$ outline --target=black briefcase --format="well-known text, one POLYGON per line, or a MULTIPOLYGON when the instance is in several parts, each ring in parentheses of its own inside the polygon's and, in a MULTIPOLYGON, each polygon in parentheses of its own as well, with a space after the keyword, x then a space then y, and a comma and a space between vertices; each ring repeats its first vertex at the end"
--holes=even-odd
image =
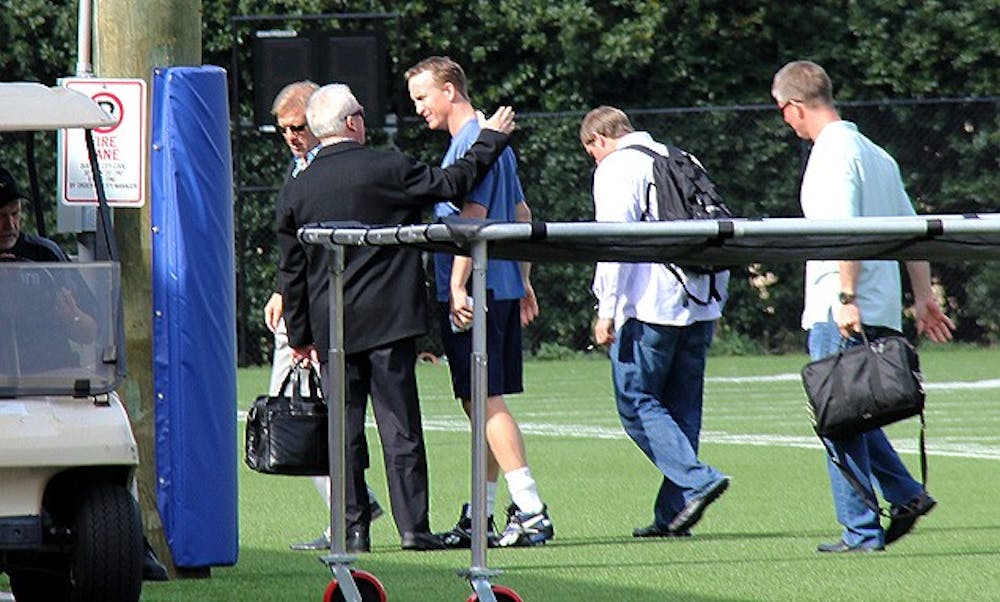
POLYGON ((923 413, 925 399, 916 351, 904 337, 893 336, 875 340, 843 351, 835 355, 807 364, 802 371, 802 379, 810 405, 814 427, 818 435, 831 439, 842 438, 884 426, 923 413))
POLYGON ((248 413, 246 424, 245 451, 245 462, 252 469, 260 473, 287 475, 327 475, 329 471, 328 454, 328 412, 322 396, 318 375, 313 367, 303 368, 293 366, 283 380, 278 397, 258 396, 248 413), (305 374, 308 379, 307 395, 302 394, 301 380, 305 374), (291 396, 285 394, 290 390, 291 396))

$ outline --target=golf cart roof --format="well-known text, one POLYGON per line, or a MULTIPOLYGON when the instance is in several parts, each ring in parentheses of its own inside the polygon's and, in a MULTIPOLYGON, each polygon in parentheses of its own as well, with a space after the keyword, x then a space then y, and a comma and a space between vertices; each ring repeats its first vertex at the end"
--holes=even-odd
POLYGON ((54 130, 66 128, 90 128, 109 127, 115 125, 119 120, 107 113, 89 97, 79 92, 61 86, 49 87, 39 83, 21 82, 0 83, 0 131, 27 131, 54 130))

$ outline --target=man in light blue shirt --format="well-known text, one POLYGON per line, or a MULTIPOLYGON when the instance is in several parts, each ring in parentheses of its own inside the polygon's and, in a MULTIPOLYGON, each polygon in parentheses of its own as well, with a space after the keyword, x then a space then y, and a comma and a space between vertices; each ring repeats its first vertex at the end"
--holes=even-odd
MULTIPOLYGON (((839 219, 863 216, 913 216, 914 212, 895 161, 886 151, 858 132, 856 125, 842 120, 834 106, 831 80, 821 66, 808 61, 795 61, 784 66, 774 77, 771 92, 784 120, 800 138, 814 142, 803 178, 800 199, 804 217, 812 219, 839 219)), ((827 442, 840 462, 851 469, 868 491, 857 491, 831 460, 828 466, 837 518, 844 527, 840 541, 821 544, 817 551, 827 553, 878 551, 910 531, 918 518, 931 510, 936 503, 921 483, 914 480, 880 428, 865 433, 827 442), (874 482, 890 505, 890 525, 883 531, 875 508, 874 482)), ((870 339, 901 333, 902 297, 898 262, 880 260, 846 261, 807 261, 802 327, 807 331, 810 356, 816 360, 862 342, 861 331, 870 339)), ((929 264, 925 261, 906 261, 915 300, 913 308, 917 330, 936 342, 950 341, 954 326, 935 300, 929 264)))

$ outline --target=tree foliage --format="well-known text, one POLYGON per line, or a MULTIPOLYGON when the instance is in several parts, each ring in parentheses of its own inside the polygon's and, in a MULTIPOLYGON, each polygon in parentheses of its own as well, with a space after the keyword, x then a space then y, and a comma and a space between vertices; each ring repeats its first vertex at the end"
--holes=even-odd
MULTIPOLYGON (((797 186, 803 148, 773 110, 769 92, 772 74, 786 61, 805 57, 823 64, 831 74, 845 116, 897 157, 918 212, 997 212, 998 137, 996 48, 1000 48, 1000 15, 996 1, 960 3, 884 0, 799 3, 729 2, 718 0, 407 0, 203 1, 203 61, 232 69, 233 51, 239 56, 237 119, 232 130, 240 139, 239 179, 244 185, 277 186, 287 155, 279 141, 241 128, 251 117, 253 23, 234 23, 233 15, 364 13, 399 13, 399 21, 359 21, 345 18, 260 23, 262 28, 349 30, 379 28, 387 35, 392 109, 401 118, 389 141, 418 158, 437 163, 447 143, 445 135, 430 133, 413 117, 401 77, 405 69, 430 54, 448 54, 466 67, 473 103, 488 110, 500 104, 514 104, 521 115, 514 143, 529 204, 539 219, 554 221, 591 219, 590 162, 579 146, 577 128, 583 112, 601 103, 628 109, 637 126, 699 155, 733 206, 746 216, 798 215, 797 186), (992 102, 919 104, 920 99, 992 97, 992 102), (668 111, 664 107, 704 108, 701 112, 668 111), (862 103, 893 98, 897 104, 862 103), (735 110, 711 110, 707 107, 738 106, 735 110)), ((49 83, 71 71, 74 59, 75 1, 7 0, 0 2, 0 72, 6 80, 27 79, 49 83)), ((772 351, 801 346, 797 322, 801 304, 801 265, 753 265, 736 277, 720 336, 772 351)), ((241 344, 244 361, 266 361, 268 337, 258 315, 274 284, 273 194, 263 191, 238 196, 241 344)), ((534 347, 545 341, 580 350, 587 345, 592 302, 589 290, 590 265, 538 265, 533 277, 543 304, 543 319, 528 332, 534 347)), ((994 309, 1000 283, 983 264, 943 266, 952 280, 942 279, 941 288, 966 340, 1000 341, 1000 310, 994 309)))

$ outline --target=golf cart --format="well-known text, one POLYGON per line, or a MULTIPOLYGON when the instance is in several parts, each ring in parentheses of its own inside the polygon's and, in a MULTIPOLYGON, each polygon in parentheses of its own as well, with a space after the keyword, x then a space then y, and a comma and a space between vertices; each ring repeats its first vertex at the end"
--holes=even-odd
MULTIPOLYGON (((0 83, 0 131, 38 131, 85 128, 91 169, 99 200, 95 260, 83 263, 23 261, 0 255, 0 571, 7 574, 16 601, 137 601, 141 592, 143 543, 139 507, 133 493, 138 451, 127 414, 116 392, 125 374, 120 268, 90 129, 112 126, 117 122, 90 98, 73 90, 30 83, 0 83)), ((28 152, 29 170, 34 177, 33 158, 28 152)))

